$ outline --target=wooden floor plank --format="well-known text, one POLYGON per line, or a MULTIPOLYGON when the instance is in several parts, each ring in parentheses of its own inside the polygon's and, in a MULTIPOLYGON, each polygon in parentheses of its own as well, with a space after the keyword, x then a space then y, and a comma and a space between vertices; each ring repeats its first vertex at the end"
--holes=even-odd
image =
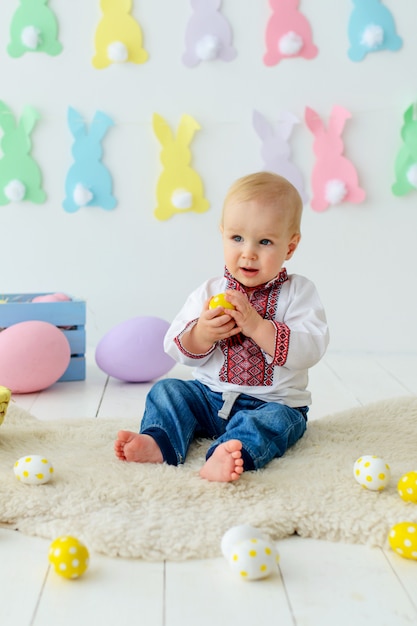
POLYGON ((91 563, 86 573, 77 580, 67 580, 58 575, 54 570, 50 570, 32 626, 69 626, 91 624, 102 626, 110 626, 134 624, 141 624, 148 626, 163 626, 163 618, 164 563, 147 563, 136 560, 110 559, 96 554, 91 556, 91 563))
POLYGON ((166 569, 166 619, 165 626, 213 626, 213 624, 232 624, 242 626, 252 626, 258 624, 278 624, 282 626, 294 626, 281 577, 277 574, 269 578, 257 581, 242 581, 230 569, 225 558, 177 563, 169 562, 166 569))
POLYGON ((417 611, 398 579, 387 565, 383 552, 378 549, 372 549, 359 545, 349 545, 341 543, 334 543, 294 537, 279 542, 277 546, 281 556, 281 567, 290 604, 297 624, 305 626, 405 626, 417 623, 417 611))

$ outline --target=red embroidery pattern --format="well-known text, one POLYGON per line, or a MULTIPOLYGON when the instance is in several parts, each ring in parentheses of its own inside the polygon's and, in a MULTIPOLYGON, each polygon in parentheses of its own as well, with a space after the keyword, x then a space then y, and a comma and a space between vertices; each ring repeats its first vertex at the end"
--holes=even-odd
MULTIPOLYGON (((250 301, 259 314, 265 319, 272 321, 276 328, 276 338, 275 355, 271 364, 267 362, 264 354, 257 344, 247 337, 240 335, 237 342, 235 338, 219 342, 224 356, 224 361, 219 374, 220 381, 238 385, 253 386, 271 386, 273 382, 274 366, 285 364, 288 352, 290 331, 286 325, 275 321, 275 317, 278 304, 279 295, 283 284, 288 278, 285 268, 275 280, 256 289, 251 295, 250 301)), ((227 289, 237 289, 243 291, 243 287, 226 271, 227 289)))

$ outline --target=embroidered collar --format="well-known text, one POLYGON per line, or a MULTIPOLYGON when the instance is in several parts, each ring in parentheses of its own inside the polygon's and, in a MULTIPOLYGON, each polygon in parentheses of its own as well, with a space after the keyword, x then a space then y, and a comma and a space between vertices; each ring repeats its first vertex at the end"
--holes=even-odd
MULTIPOLYGON (((282 268, 279 274, 274 278, 266 283, 262 284, 251 290, 252 291, 257 291, 268 290, 277 286, 287 281, 288 280, 288 276, 286 268, 282 268)), ((238 290, 246 293, 248 289, 233 277, 226 266, 224 274, 227 281, 226 288, 238 290)))

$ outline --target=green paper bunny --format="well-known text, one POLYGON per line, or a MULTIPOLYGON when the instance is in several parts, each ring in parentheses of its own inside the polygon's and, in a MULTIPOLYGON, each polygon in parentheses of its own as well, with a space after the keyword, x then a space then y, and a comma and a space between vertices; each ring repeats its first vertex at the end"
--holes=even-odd
POLYGON ((29 201, 36 203, 43 203, 47 196, 41 186, 41 172, 35 160, 30 156, 31 144, 30 135, 39 117, 37 111, 29 105, 25 107, 19 122, 17 124, 11 110, 4 102, 0 101, 0 127, 3 132, 0 142, 1 151, 3 155, 0 161, 0 205, 4 205, 10 202, 29 201))
POLYGON ((413 104, 404 112, 404 123, 401 130, 401 135, 403 143, 398 152, 395 162, 395 181, 392 187, 393 194, 397 196, 402 196, 407 194, 412 191, 417 189, 417 113, 413 104))
POLYGON ((62 49, 62 44, 57 40, 58 31, 58 27, 56 18, 54 14, 46 5, 49 0, 20 0, 20 5, 13 16, 10 28, 11 41, 7 48, 8 52, 11 57, 19 57, 28 52, 44 52, 52 56, 58 55, 62 49))

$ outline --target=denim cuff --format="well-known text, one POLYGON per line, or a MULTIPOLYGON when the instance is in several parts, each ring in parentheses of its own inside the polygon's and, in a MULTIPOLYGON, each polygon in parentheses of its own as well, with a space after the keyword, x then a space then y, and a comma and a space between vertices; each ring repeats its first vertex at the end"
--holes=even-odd
POLYGON ((145 434, 151 436, 155 441, 159 447, 161 451, 164 460, 168 465, 172 465, 177 466, 178 462, 177 456, 169 438, 165 431, 160 428, 156 427, 149 427, 141 432, 141 434, 145 434))

